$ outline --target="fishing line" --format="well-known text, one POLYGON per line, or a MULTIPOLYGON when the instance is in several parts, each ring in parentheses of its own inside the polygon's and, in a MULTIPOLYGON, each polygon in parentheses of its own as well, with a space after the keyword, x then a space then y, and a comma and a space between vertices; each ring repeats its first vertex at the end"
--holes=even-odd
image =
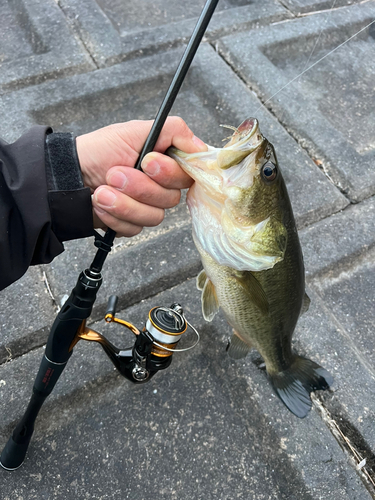
MULTIPOLYGON (((324 27, 322 27, 322 28, 310 54, 310 55, 303 68, 302 72, 305 71, 306 67, 307 67, 318 44, 322 34, 324 30, 324 27)), ((326 17, 325 22, 327 22, 328 17, 331 12, 334 8, 337 0, 334 0, 334 1, 326 17)), ((299 75, 302 76, 302 75, 303 74, 299 75)))
POLYGON ((317 61, 310 66, 295 77, 275 93, 269 98, 256 110, 255 114, 266 104, 283 90, 300 77, 334 52, 351 40, 359 34, 370 26, 375 23, 375 19, 372 21, 357 32, 350 37, 335 48, 322 57, 317 61))

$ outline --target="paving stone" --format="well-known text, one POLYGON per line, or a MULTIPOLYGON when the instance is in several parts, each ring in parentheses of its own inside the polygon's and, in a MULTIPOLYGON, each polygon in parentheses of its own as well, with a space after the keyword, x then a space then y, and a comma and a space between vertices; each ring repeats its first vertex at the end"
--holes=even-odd
POLYGON ((309 12, 320 10, 329 10, 348 5, 356 4, 361 2, 361 0, 283 0, 283 4, 295 14, 297 15, 309 12))
POLYGON ((324 277, 329 279, 330 275, 336 275, 340 270, 344 270, 363 258, 371 248, 375 247, 375 223, 374 219, 375 207, 375 199, 373 197, 361 203, 347 207, 344 211, 322 220, 313 225, 303 229, 300 233, 300 239, 303 250, 307 277, 309 281, 324 277))
MULTIPOLYGON (((345 287, 345 282, 339 287, 338 283, 322 292, 315 286, 307 291, 313 303, 307 314, 300 319, 296 335, 296 345, 299 351, 309 357, 316 357, 318 352, 322 365, 329 369, 334 377, 334 383, 331 390, 320 394, 320 398, 324 406, 362 458, 366 458, 369 470, 373 472, 375 464, 375 438, 373 425, 375 416, 375 373, 373 359, 373 316, 372 312, 375 300, 373 290, 365 284, 366 278, 357 274, 350 280, 351 296, 345 287), (365 291, 368 295, 361 301, 371 307, 367 310, 361 309, 358 298, 365 291), (346 302, 351 298, 351 308, 346 302), (350 328, 347 321, 351 321, 350 328)), ((366 265, 361 268, 363 273, 369 272, 369 279, 374 280, 374 266, 366 265)))
POLYGON ((0 364, 5 362, 8 359, 12 359, 35 347, 43 344, 48 335, 51 318, 53 318, 56 312, 43 280, 42 269, 35 267, 30 269, 21 279, 4 290, 0 291, 0 364))
POLYGON ((53 0, 23 0, 11 1, 5 0, 2 4, 2 26, 0 56, 0 93, 44 81, 53 77, 77 73, 95 69, 93 62, 82 44, 69 29, 65 16, 53 0))
MULTIPOLYGON (((187 3, 180 0, 166 4, 164 0, 149 0, 135 3, 131 1, 105 0, 60 0, 59 4, 92 55, 97 64, 101 67, 122 61, 129 58, 141 55, 149 55, 161 50, 169 49, 187 41, 190 37, 205 2, 196 0, 187 3)), ((274 0, 266 0, 260 3, 249 0, 221 0, 204 36, 209 39, 239 30, 253 28, 290 17, 290 12, 274 0)))
POLYGON ((375 260, 374 199, 372 198, 321 221, 301 231, 301 243, 303 248, 307 279, 310 286, 308 293, 312 301, 309 311, 300 318, 297 331, 298 345, 310 357, 320 352, 323 366, 329 368, 335 379, 333 390, 321 394, 324 405, 333 416, 357 449, 367 460, 368 467, 374 468, 375 436, 373 429, 375 414, 375 398, 374 341, 373 337, 374 319, 373 313, 375 300, 374 283, 375 260))
MULTIPOLYGON (((100 347, 81 342, 77 346, 66 370, 39 416, 34 436, 24 466, 15 472, 0 471, 1 490, 4 498, 27 495, 28 499, 61 498, 67 499, 80 497, 149 499, 154 498, 219 498, 296 499, 317 500, 321 498, 357 500, 371 498, 355 471, 314 408, 305 420, 296 419, 273 395, 272 389, 265 376, 251 361, 233 362, 225 354, 226 339, 230 334, 228 325, 218 316, 211 325, 205 324, 200 313, 199 296, 193 279, 117 315, 142 326, 148 311, 155 303, 167 305, 176 300, 184 304, 187 317, 202 333, 201 343, 193 350, 180 355, 176 353, 171 367, 153 378, 147 385, 134 387, 115 373, 100 347)), ((35 372, 44 351, 40 349, 0 367, 1 404, 7 408, 1 423, 0 444, 5 443, 17 419, 21 416, 32 385, 30 374, 35 372)), ((101 322, 97 330, 105 328, 101 322)))
POLYGON ((374 290, 375 276, 375 253, 373 248, 372 251, 367 252, 363 261, 357 260, 354 266, 327 280, 320 282, 320 288, 323 299, 332 309, 334 315, 353 340, 364 357, 371 366, 375 367, 375 340, 373 332, 374 326, 374 316, 375 294, 374 290))
POLYGON ((354 201, 360 201, 375 193, 374 150, 374 117, 373 82, 375 70, 373 25, 362 31, 346 44, 317 64, 317 62, 373 21, 375 12, 375 2, 369 2, 278 24, 252 32, 226 37, 218 42, 219 51, 246 82, 262 99, 287 129, 320 165, 338 187, 354 201), (308 66, 316 63, 313 68, 297 78, 308 66))

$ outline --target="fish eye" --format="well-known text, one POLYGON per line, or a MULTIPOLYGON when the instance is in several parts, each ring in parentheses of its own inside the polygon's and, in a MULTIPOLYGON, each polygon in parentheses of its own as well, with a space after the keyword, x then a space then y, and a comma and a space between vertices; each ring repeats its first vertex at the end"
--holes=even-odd
POLYGON ((262 166, 261 172, 263 179, 267 182, 271 182, 276 179, 277 173, 277 169, 276 165, 269 161, 262 166))

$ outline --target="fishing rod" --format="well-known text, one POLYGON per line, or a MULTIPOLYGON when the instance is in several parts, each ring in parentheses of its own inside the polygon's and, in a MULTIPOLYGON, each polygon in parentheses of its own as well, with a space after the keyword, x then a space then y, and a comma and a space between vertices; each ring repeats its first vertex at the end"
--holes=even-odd
MULTIPOLYGON (((14 470, 21 466, 25 458, 34 429, 36 418, 45 400, 51 393, 73 352, 73 348, 79 340, 93 341, 99 343, 120 373, 129 380, 137 384, 148 382, 159 370, 166 369, 171 363, 173 353, 193 348, 199 342, 199 334, 185 318, 181 305, 173 304, 169 307, 155 307, 150 310, 145 327, 140 330, 127 321, 116 318, 117 296, 109 297, 105 318, 106 322, 116 322, 127 328, 135 334, 136 338, 134 345, 124 350, 120 350, 98 332, 87 327, 86 322, 90 315, 98 292, 103 280, 101 271, 108 254, 111 250, 116 233, 113 229, 108 229, 103 237, 96 230, 94 243, 98 250, 89 268, 80 273, 77 283, 56 318, 51 328, 46 347, 34 384, 31 398, 24 415, 6 444, 0 457, 0 465, 7 470, 14 470), (197 341, 190 347, 183 349, 176 348, 181 337, 189 326, 197 336, 197 341)), ((165 122, 201 41, 219 0, 207 0, 167 92, 157 114, 151 130, 135 165, 136 169, 141 170, 141 163, 145 155, 153 150, 165 122)))

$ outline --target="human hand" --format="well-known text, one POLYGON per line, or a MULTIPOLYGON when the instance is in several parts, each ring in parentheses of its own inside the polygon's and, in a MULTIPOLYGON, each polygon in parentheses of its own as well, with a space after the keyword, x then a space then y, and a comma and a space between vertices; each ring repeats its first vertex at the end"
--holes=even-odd
POLYGON ((111 125, 93 132, 77 137, 77 151, 81 167, 84 185, 90 188, 93 194, 94 226, 104 228, 109 227, 116 231, 117 236, 133 236, 139 233, 144 226, 156 226, 164 219, 164 209, 176 206, 179 202, 181 194, 180 190, 189 187, 193 181, 178 165, 173 159, 163 154, 172 145, 188 153, 207 150, 206 145, 196 137, 180 117, 168 117, 153 152, 145 156, 141 165, 144 173, 133 168, 151 128, 153 121, 132 121, 111 125))

